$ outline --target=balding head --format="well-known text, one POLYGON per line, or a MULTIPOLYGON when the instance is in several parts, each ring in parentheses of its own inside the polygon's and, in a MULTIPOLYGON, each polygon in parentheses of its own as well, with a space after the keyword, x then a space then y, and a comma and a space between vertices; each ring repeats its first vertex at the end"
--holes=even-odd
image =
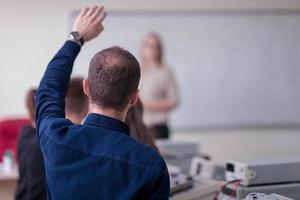
POLYGON ((138 62, 134 56, 129 52, 117 46, 105 49, 97 53, 92 59, 90 63, 88 78, 88 91, 90 99, 92 103, 106 108, 111 108, 115 109, 119 111, 123 111, 128 105, 131 97, 133 93, 137 90, 140 78, 140 67, 138 62))

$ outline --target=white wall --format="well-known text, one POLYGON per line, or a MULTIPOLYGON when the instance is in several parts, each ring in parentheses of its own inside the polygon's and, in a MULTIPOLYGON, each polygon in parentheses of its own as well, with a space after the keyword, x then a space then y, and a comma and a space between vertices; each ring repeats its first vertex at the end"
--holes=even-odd
MULTIPOLYGON (((161 12, 157 14, 153 12, 140 13, 128 12, 111 12, 105 22, 105 32, 92 42, 87 44, 76 60, 73 72, 87 74, 87 64, 95 53, 101 49, 116 45, 125 47, 139 59, 140 55, 140 45, 145 34, 150 31, 158 32, 163 39, 165 51, 164 58, 165 63, 171 68, 175 75, 180 95, 180 106, 171 114, 170 125, 176 129, 195 129, 211 127, 243 127, 262 126, 266 127, 299 125, 300 115, 300 81, 299 77, 300 71, 300 28, 299 24, 300 18, 300 12, 272 13, 263 11, 259 12, 253 11, 245 13, 235 12, 188 12, 161 12), (125 23, 126 27, 122 27, 125 23)), ((69 20, 74 21, 77 13, 69 20)))
MULTIPOLYGON (((50 1, 30 0, 25 1, 9 0, 4 1, 0 0, 0 73, 0 88, 1 92, 0 105, 0 116, 25 113, 23 102, 25 91, 31 86, 37 85, 44 71, 46 64, 60 46, 67 36, 67 19, 68 13, 72 10, 77 9, 86 4, 92 4, 100 1, 94 1, 78 0, 74 1, 68 0, 54 0, 50 1)), ((201 142, 203 151, 209 153, 218 160, 224 161, 228 159, 241 158, 267 157, 297 155, 300 150, 300 139, 299 130, 237 130, 233 131, 220 130, 216 131, 203 131, 199 134, 193 133, 174 134, 174 139, 179 140, 192 140, 201 142)), ((240 10, 255 9, 287 9, 300 10, 300 1, 294 0, 184 0, 137 0, 133 1, 123 0, 107 0, 102 2, 110 9, 124 10, 138 10, 157 9, 164 10, 168 9, 175 10, 181 9, 188 10, 220 10, 236 9, 240 10)))
POLYGON ((178 0, 150 0, 105 0, 101 1, 91 0, 78 0, 74 1, 68 0, 55 0, 49 1, 29 0, 25 1, 9 0, 0 0, 0 58, 1 62, 0 85, 1 94, 0 103, 0 116, 25 113, 23 102, 25 92, 29 87, 37 85, 48 61, 60 46, 67 35, 67 18, 70 11, 77 9, 85 5, 90 5, 101 2, 110 10, 205 10, 229 10, 268 9, 272 10, 277 9, 285 9, 300 10, 300 1, 294 0, 191 0, 186 1, 178 0))

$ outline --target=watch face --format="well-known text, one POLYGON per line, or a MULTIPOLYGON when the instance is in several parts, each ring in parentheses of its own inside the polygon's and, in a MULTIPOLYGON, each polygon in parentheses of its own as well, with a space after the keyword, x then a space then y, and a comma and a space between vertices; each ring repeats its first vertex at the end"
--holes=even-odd
POLYGON ((80 38, 80 34, 77 32, 71 32, 71 34, 75 40, 79 40, 80 38))

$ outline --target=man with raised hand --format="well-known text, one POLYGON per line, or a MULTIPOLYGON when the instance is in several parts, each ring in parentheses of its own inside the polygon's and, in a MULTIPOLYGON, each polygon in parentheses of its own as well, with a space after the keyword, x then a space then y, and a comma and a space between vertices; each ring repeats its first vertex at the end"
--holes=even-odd
POLYGON ((169 176, 165 163, 159 154, 149 147, 138 142, 129 136, 129 129, 126 123, 124 122, 128 109, 136 103, 138 96, 138 87, 140 76, 140 69, 138 61, 131 53, 119 47, 112 47, 99 52, 91 59, 88 76, 83 82, 85 94, 89 97, 90 111, 83 125, 75 125, 69 120, 65 119, 65 99, 74 61, 84 43, 98 36, 103 30, 102 22, 105 18, 106 13, 101 5, 90 8, 84 8, 76 19, 73 29, 68 40, 49 63, 35 96, 37 106, 36 119, 39 143, 44 157, 46 172, 47 197, 51 200, 82 199, 90 200, 95 199, 156 199, 169 199, 169 176))

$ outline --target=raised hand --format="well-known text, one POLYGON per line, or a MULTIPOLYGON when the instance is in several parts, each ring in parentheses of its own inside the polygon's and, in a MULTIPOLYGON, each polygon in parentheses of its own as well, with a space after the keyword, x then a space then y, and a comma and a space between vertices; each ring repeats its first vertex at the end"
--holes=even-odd
POLYGON ((98 36, 103 30, 104 29, 102 23, 105 18, 107 14, 103 6, 93 6, 92 8, 88 8, 88 7, 83 8, 78 16, 75 21, 73 27, 72 31, 78 32, 82 37, 85 42, 86 42, 98 36))

